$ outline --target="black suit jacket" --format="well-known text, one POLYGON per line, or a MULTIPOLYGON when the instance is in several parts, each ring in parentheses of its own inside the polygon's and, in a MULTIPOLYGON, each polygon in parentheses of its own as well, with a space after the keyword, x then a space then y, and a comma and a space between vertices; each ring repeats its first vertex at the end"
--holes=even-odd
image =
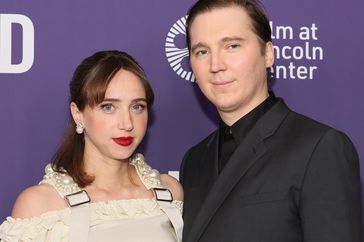
POLYGON ((237 148, 219 176, 217 168, 218 131, 216 131, 186 153, 181 166, 181 181, 185 189, 184 218, 185 226, 183 236, 184 242, 299 242, 362 242, 360 178, 358 155, 350 140, 343 133, 291 111, 280 99, 257 123, 237 148))

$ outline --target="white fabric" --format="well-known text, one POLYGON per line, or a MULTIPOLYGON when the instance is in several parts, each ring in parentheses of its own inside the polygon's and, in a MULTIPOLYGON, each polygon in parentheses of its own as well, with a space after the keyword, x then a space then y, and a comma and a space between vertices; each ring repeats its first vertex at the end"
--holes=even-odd
MULTIPOLYGON (((122 200, 92 203, 90 204, 91 220, 89 235, 89 242, 109 242, 134 241, 134 235, 137 242, 173 242, 177 241, 171 224, 167 216, 163 213, 155 199, 132 199, 130 200, 122 200), (95 240, 104 235, 105 240, 95 240)), ((30 219, 16 219, 9 217, 0 227, 0 239, 7 242, 68 242, 70 219, 70 207, 63 210, 47 212, 38 217, 30 219)), ((182 207, 182 203, 178 201, 173 201, 172 205, 181 211, 182 207)))
MULTIPOLYGON (((123 241, 134 242, 173 242, 180 241, 180 231, 182 231, 182 226, 178 225, 176 232, 169 218, 162 210, 156 199, 130 199, 128 200, 114 200, 87 204, 89 207, 89 227, 88 242, 118 242, 123 241)), ((30 219, 15 219, 9 216, 0 226, 0 238, 1 242, 69 242, 70 234, 70 226, 72 222, 71 215, 71 208, 67 208, 59 211, 51 211, 30 219)), ((70 179, 67 177, 61 176, 48 169, 47 174, 41 183, 47 183, 53 185, 60 194, 69 193, 65 191, 75 192, 80 190, 74 187, 55 187, 57 183, 55 179, 70 179)), ((174 200, 172 203, 168 202, 169 210, 174 211, 172 216, 182 219, 181 215, 182 211, 183 202, 174 200)), ((148 178, 145 174, 139 178, 145 183, 158 182, 155 178, 147 180, 142 180, 148 178)), ((151 174, 155 177, 155 170, 152 170, 151 174)))
POLYGON ((176 234, 178 242, 181 242, 182 240, 183 221, 181 215, 178 210, 177 210, 172 206, 171 202, 173 201, 173 197, 171 193, 168 189, 154 188, 155 196, 156 194, 156 199, 161 208, 166 214, 169 218, 172 224, 176 234))
POLYGON ((70 223, 69 242, 88 242, 88 238, 89 234, 91 218, 90 215, 90 208, 89 204, 82 204, 84 205, 79 205, 75 207, 71 207, 70 223))
POLYGON ((158 201, 159 204, 161 209, 163 210, 168 217, 172 224, 176 234, 177 240, 178 242, 182 242, 183 222, 181 215, 179 211, 175 209, 171 203, 171 202, 162 201, 158 201))

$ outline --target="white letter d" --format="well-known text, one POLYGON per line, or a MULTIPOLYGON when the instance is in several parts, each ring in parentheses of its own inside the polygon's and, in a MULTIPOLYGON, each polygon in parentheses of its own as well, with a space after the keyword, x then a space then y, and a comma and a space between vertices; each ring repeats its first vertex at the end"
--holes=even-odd
POLYGON ((33 64, 34 58, 34 27, 32 21, 26 16, 18 14, 0 14, 0 73, 23 73, 29 70, 33 64), (13 23, 22 25, 23 36, 22 45, 23 50, 22 61, 18 64, 11 64, 12 52, 12 25, 13 23))

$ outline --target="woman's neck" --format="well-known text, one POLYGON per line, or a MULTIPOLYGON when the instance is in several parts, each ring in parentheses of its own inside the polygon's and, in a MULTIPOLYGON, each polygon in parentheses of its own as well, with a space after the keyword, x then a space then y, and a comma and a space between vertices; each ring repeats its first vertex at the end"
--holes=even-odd
POLYGON ((131 180, 131 166, 128 159, 122 160, 117 160, 100 156, 96 154, 88 154, 88 152, 85 152, 84 159, 84 169, 87 174, 94 177, 94 180, 91 185, 92 186, 98 187, 109 190, 110 189, 116 189, 125 186, 129 186, 133 183, 131 180))

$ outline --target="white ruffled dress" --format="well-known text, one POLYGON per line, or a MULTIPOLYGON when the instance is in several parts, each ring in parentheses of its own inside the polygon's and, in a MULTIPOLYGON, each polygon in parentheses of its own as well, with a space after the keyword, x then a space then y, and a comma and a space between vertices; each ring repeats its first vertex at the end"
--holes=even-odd
MULTIPOLYGON (((117 242, 121 241, 136 242, 173 242, 177 241, 176 234, 170 221, 166 214, 162 211, 156 199, 132 199, 128 200, 113 200, 101 202, 90 203, 91 218, 88 242, 117 242)), ((9 216, 0 226, 0 242, 68 242, 71 209, 69 208, 57 211, 51 211, 29 219, 15 219, 9 216)), ((46 169, 46 174, 41 182, 51 184, 63 198, 66 193, 81 191, 80 189, 68 175, 59 173, 53 171, 49 164, 46 169)), ((142 155, 138 154, 138 159, 133 159, 130 163, 134 165, 141 180, 145 186, 149 189, 160 186, 159 173, 144 162, 142 155)), ((183 202, 175 200, 171 204, 182 213, 183 202)))

